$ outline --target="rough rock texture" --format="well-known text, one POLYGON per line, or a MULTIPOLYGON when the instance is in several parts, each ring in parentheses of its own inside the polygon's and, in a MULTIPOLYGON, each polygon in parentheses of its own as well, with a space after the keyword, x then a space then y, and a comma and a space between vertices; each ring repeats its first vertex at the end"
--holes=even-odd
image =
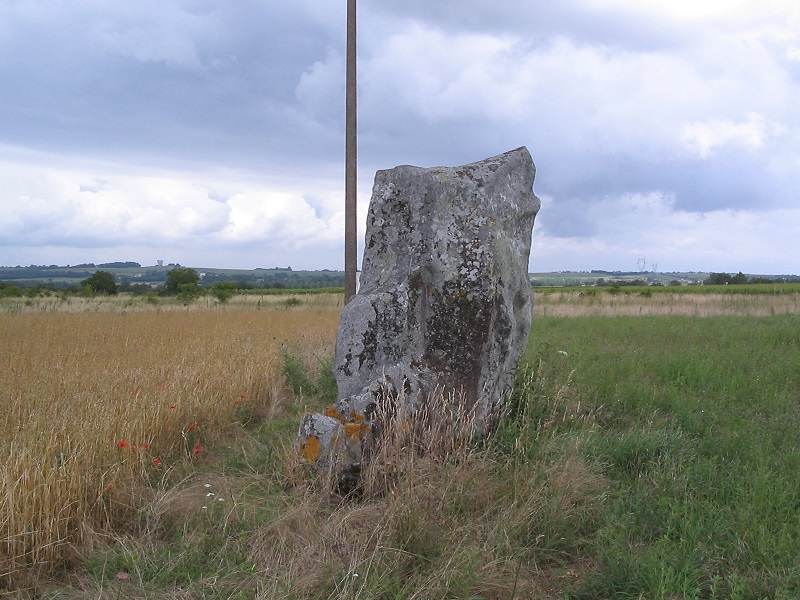
POLYGON ((402 166, 377 173, 367 220, 366 242, 359 292, 344 308, 338 332, 334 367, 340 398, 328 415, 344 424, 369 424, 377 402, 388 397, 417 409, 436 391, 459 394, 468 410, 474 410, 480 429, 489 426, 494 410, 511 384, 516 364, 524 347, 530 326, 533 297, 527 274, 533 223, 540 204, 532 189, 536 169, 525 147, 483 161, 455 168, 402 166))

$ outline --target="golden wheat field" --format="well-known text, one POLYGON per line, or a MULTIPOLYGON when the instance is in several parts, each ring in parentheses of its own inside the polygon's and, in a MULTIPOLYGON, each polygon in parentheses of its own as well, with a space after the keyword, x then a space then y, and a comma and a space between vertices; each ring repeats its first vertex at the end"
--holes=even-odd
MULTIPOLYGON (((231 432, 244 418, 269 419, 290 398, 280 371, 280 353, 287 349, 311 362, 332 356, 342 298, 328 294, 309 297, 238 296, 223 305, 206 298, 187 306, 129 297, 86 299, 40 298, 0 305, 0 473, 0 588, 14 585, 15 577, 52 573, 76 559, 76 554, 115 530, 136 510, 143 483, 164 477, 171 468, 202 460, 207 447, 231 432)), ((701 316, 727 314, 762 315, 800 312, 800 296, 789 294, 783 296, 672 294, 587 295, 574 292, 537 295, 535 315, 551 316, 683 314, 701 316)))
POLYGON ((192 461, 202 456, 204 445, 239 420, 243 412, 265 418, 282 403, 282 391, 278 355, 285 346, 304 355, 331 354, 338 314, 335 301, 297 308, 265 303, 244 310, 226 306, 127 307, 118 301, 53 305, 45 301, 0 314, 0 474, 0 582, 30 567, 45 573, 69 560, 71 549, 84 545, 125 518, 142 477, 156 477, 176 461, 192 461))

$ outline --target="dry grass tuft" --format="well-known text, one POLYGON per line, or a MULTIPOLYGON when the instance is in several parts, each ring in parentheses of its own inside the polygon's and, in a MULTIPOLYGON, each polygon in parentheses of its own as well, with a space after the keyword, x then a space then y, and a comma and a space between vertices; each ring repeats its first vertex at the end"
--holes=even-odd
MULTIPOLYGON (((572 561, 574 550, 593 526, 592 511, 607 490, 607 483, 582 460, 578 442, 556 463, 521 461, 515 449, 510 454, 494 451, 495 442, 476 446, 476 420, 457 395, 440 393, 431 398, 427 406, 413 411, 389 403, 379 408, 375 418, 382 434, 372 452, 371 461, 362 473, 361 496, 339 497, 330 479, 295 481, 296 504, 258 532, 251 557, 265 582, 260 598, 365 598, 384 597, 427 598, 478 597, 495 599, 560 597, 564 561, 572 561), (568 541, 561 537, 564 530, 574 533, 568 541)), ((553 402, 547 419, 563 423, 590 418, 575 400, 567 384, 553 402)))

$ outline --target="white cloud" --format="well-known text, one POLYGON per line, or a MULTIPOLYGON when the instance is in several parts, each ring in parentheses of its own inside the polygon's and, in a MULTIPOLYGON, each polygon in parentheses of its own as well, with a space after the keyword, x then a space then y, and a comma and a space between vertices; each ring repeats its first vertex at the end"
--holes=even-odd
POLYGON ((303 187, 281 190, 281 184, 232 179, 213 174, 163 173, 156 175, 137 173, 30 166, 6 162, 0 164, 0 188, 5 192, 0 201, 0 261, 16 247, 32 245, 54 247, 156 246, 231 249, 257 248, 266 255, 289 257, 299 250, 314 245, 328 250, 318 257, 328 266, 335 266, 340 261, 330 257, 330 251, 341 245, 340 215, 338 189, 328 189, 313 182, 303 187), (304 197, 313 198, 314 208, 304 197))
POLYGON ((780 133, 782 128, 778 126, 770 126, 765 123, 762 115, 751 112, 745 122, 735 123, 727 120, 723 120, 686 124, 683 129, 682 140, 691 151, 704 159, 708 158, 716 147, 728 144, 736 144, 751 148, 760 148, 766 143, 771 132, 780 133))

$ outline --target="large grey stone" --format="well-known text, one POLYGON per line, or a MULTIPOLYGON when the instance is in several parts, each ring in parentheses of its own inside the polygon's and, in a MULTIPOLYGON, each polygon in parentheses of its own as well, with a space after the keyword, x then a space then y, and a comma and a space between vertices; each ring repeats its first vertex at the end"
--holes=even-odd
POLYGON ((534 219, 541 205, 532 190, 536 169, 525 147, 486 160, 454 168, 401 166, 377 172, 367 220, 366 241, 359 292, 343 309, 338 332, 334 367, 339 393, 334 411, 342 423, 372 424, 373 411, 381 399, 402 404, 413 412, 437 392, 454 394, 462 400, 462 410, 472 411, 480 429, 486 429, 511 384, 516 365, 525 345, 531 322, 533 296, 528 277, 528 263, 534 219))

